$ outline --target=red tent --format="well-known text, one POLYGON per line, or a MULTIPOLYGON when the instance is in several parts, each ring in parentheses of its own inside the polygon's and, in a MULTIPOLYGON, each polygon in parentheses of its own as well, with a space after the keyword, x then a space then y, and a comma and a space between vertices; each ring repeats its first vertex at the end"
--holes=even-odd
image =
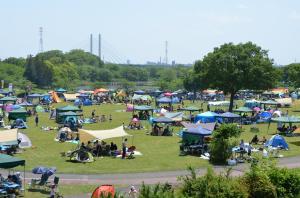
POLYGON ((111 197, 114 197, 115 193, 115 189, 113 185, 102 185, 98 187, 93 191, 91 198, 99 198, 102 196, 100 195, 108 196, 110 193, 111 197))
POLYGON ((105 92, 109 92, 109 90, 103 88, 99 88, 99 89, 94 90, 94 94, 105 92))

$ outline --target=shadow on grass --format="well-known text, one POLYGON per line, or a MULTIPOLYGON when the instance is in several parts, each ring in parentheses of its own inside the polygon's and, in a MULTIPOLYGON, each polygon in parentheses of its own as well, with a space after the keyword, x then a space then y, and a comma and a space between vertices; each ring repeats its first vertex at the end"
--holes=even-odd
POLYGON ((297 146, 300 146, 300 141, 296 141, 295 142, 291 142, 289 143, 297 146))
POLYGON ((50 192, 48 190, 44 189, 30 189, 27 191, 32 192, 36 193, 34 192, 44 194, 49 194, 50 192))

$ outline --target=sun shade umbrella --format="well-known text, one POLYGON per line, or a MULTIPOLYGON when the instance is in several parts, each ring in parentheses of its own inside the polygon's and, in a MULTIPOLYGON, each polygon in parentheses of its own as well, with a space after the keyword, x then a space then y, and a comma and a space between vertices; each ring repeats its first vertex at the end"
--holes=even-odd
POLYGON ((32 173, 35 174, 43 174, 47 172, 48 168, 41 166, 37 167, 36 167, 32 169, 32 173))

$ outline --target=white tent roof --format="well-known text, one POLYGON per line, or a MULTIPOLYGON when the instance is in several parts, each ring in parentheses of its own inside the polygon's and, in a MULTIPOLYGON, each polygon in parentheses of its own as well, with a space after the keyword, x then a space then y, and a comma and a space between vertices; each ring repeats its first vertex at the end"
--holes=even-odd
POLYGON ((30 139, 26 135, 22 133, 18 133, 18 139, 21 139, 21 141, 19 145, 20 148, 28 148, 32 147, 32 144, 30 139))
POLYGON ((209 104, 207 105, 214 106, 229 106, 230 102, 228 101, 211 101, 207 103, 209 104))
POLYGON ((18 133, 18 129, 9 129, 11 130, 6 130, 0 131, 0 145, 8 145, 15 144, 17 143, 18 133))
POLYGON ((73 94, 69 94, 65 93, 63 94, 67 101, 72 101, 73 99, 73 101, 77 99, 77 96, 81 95, 77 93, 73 94))
POLYGON ((116 128, 107 130, 90 130, 80 129, 79 132, 80 134, 84 133, 88 134, 92 136, 96 139, 104 140, 107 139, 114 138, 118 137, 131 136, 130 134, 126 133, 123 127, 124 126, 121 126, 116 128))

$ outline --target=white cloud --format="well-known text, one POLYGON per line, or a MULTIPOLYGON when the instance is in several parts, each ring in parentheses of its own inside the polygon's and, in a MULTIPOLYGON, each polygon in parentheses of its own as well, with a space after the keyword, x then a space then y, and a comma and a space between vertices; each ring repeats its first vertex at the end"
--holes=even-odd
POLYGON ((248 7, 248 6, 242 3, 239 3, 237 6, 238 9, 247 9, 248 7))

